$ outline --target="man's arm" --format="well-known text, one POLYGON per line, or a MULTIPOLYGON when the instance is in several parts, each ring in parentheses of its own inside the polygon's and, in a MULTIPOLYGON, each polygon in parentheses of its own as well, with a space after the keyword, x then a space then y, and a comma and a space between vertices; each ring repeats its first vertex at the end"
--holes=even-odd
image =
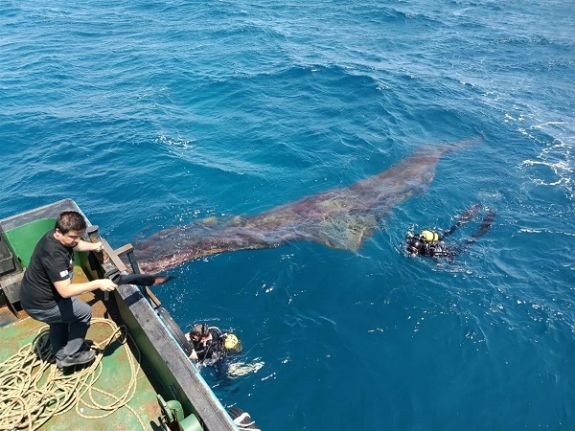
POLYGON ((65 298, 68 298, 79 295, 86 292, 90 292, 99 289, 105 291, 112 291, 118 286, 108 279, 99 279, 88 282, 74 284, 68 279, 60 281, 54 282, 54 286, 60 295, 65 298))
POLYGON ((92 251, 102 251, 103 249, 102 243, 100 241, 93 243, 82 240, 80 240, 74 249, 74 250, 79 252, 92 251))

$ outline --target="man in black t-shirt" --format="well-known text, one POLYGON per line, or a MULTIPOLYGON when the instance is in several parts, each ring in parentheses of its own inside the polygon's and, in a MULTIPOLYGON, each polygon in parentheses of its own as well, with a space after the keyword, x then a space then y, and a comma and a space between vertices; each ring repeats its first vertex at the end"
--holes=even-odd
POLYGON ((113 291, 117 286, 109 279, 99 279, 83 283, 72 284, 74 251, 101 251, 102 243, 92 243, 80 240, 87 226, 85 219, 79 212, 69 211, 60 214, 56 222, 55 228, 43 236, 37 244, 23 278, 20 295, 20 303, 29 316, 50 326, 50 339, 57 366, 61 369, 75 365, 87 364, 95 358, 95 352, 84 342, 91 318, 91 306, 79 300, 75 296, 98 289, 105 291, 113 291))

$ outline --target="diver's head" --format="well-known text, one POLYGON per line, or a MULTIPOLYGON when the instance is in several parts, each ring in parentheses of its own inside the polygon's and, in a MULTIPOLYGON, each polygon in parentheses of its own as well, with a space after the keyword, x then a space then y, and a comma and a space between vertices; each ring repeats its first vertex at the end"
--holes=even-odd
POLYGON ((421 252, 424 247, 424 243, 425 241, 420 234, 415 235, 410 232, 408 232, 405 239, 406 243, 406 249, 410 256, 415 256, 421 252))
POLYGON ((414 256, 420 253, 424 247, 424 240, 423 242, 419 235, 415 236, 411 236, 407 241, 407 250, 410 255, 414 256))
POLYGON ((209 326, 205 323, 198 323, 193 327, 189 334, 189 339, 192 341, 203 341, 208 338, 210 337, 209 326))

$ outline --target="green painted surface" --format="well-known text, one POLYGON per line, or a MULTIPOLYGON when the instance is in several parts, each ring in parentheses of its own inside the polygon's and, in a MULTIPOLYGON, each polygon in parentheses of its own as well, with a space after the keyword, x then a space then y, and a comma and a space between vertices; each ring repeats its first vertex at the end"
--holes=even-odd
POLYGON ((48 218, 44 219, 36 220, 5 232, 6 238, 12 249, 24 267, 28 266, 33 252, 36 245, 42 236, 49 230, 54 228, 56 220, 55 218, 48 218))

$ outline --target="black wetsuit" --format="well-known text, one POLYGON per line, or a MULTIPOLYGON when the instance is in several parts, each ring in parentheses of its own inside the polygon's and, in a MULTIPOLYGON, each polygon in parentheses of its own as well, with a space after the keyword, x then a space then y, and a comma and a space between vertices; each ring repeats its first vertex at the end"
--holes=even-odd
POLYGON ((216 327, 210 327, 208 330, 212 337, 212 339, 205 342, 197 341, 192 339, 191 342, 198 358, 198 361, 205 365, 214 366, 224 359, 227 354, 224 344, 226 334, 222 334, 221 330, 216 327))
POLYGON ((442 234, 438 234, 430 231, 436 237, 431 241, 426 240, 424 234, 416 235, 410 235, 406 238, 407 250, 411 255, 422 255, 427 257, 452 259, 474 243, 477 239, 485 234, 491 227, 495 216, 495 212, 489 210, 484 217, 477 231, 464 244, 453 246, 447 246, 443 240, 449 236, 459 228, 473 219, 482 207, 478 204, 474 204, 470 206, 453 226, 442 234))
POLYGON ((458 249, 453 247, 448 247, 441 239, 437 241, 425 242, 423 238, 419 238, 422 244, 417 253, 429 257, 452 257, 459 253, 458 249))

